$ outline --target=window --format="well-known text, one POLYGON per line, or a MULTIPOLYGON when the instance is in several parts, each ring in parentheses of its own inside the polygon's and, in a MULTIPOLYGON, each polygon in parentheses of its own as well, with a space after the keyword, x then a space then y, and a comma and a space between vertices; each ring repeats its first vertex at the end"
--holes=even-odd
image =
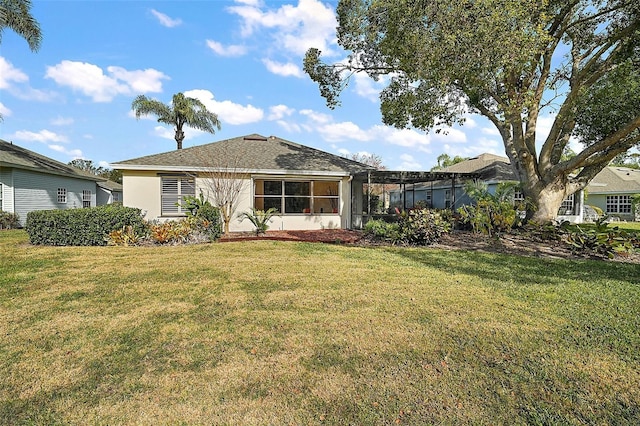
POLYGON ((451 208, 451 190, 447 189, 444 194, 445 202, 445 209, 447 209, 451 208))
POLYGON ((574 195, 576 194, 572 194, 563 200, 559 210, 559 214, 562 215, 573 215, 574 213, 574 195))
POLYGON ((514 193, 513 200, 514 206, 518 206, 525 202, 525 198, 523 192, 516 190, 514 193))
POLYGON ((3 205, 3 184, 0 183, 0 211, 2 211, 4 210, 3 205))
POLYGON ((631 197, 628 195, 612 195, 606 197, 606 213, 621 213, 623 214, 632 212, 631 204, 631 197))
POLYGON ((57 191, 57 202, 63 204, 67 203, 67 192, 66 188, 58 188, 57 191))
POLYGON ((193 177, 179 176, 161 176, 161 213, 163 216, 168 215, 181 215, 186 212, 182 206, 185 196, 195 196, 195 180, 193 177))
POLYGON ((275 207, 280 213, 289 214, 314 213, 339 213, 339 181, 316 181, 260 180, 254 180, 254 207, 259 210, 267 210, 275 207))
POLYGON ((112 195, 112 202, 121 202, 121 193, 119 192, 113 192, 112 195))
POLYGON ((83 208, 90 208, 91 206, 91 202, 92 194, 90 190, 83 190, 82 195, 83 208))

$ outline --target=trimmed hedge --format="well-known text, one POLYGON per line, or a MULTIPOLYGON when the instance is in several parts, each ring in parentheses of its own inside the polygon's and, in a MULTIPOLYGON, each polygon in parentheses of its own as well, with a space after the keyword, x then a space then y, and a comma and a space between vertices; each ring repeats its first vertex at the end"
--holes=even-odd
POLYGON ((70 246, 99 246, 106 245, 106 238, 111 231, 123 229, 123 227, 131 226, 136 235, 146 235, 147 227, 142 217, 141 210, 136 208, 124 207, 120 205, 106 205, 92 208, 57 210, 34 211, 27 214, 25 229, 29 236, 31 244, 39 245, 70 246))

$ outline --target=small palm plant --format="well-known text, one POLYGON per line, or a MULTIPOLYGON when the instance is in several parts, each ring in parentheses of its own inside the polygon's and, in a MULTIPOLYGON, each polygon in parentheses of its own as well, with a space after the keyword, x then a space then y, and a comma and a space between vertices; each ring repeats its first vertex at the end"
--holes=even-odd
POLYGON ((252 212, 244 212, 239 215, 239 218, 241 222, 247 219, 256 227, 256 235, 264 234, 268 230, 269 226, 268 224, 272 217, 278 213, 277 209, 272 207, 265 211, 252 208, 252 212))

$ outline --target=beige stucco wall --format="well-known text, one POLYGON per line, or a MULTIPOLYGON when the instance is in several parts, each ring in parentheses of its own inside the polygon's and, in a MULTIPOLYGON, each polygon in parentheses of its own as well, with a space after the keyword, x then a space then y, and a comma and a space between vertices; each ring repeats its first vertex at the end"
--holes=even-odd
POLYGON ((145 219, 150 220, 157 219, 161 214, 161 185, 160 176, 155 172, 131 171, 123 171, 123 206, 139 208, 145 213, 145 219))
MULTIPOLYGON (((271 220, 270 229, 275 230, 308 230, 342 228, 350 227, 351 201, 351 191, 349 177, 333 177, 329 180, 340 180, 340 214, 327 213, 319 214, 292 214, 276 216, 271 220)), ((162 218, 161 213, 161 179, 157 172, 123 170, 123 204, 126 206, 139 208, 146 213, 145 220, 165 220, 174 218, 162 218)), ((245 179, 233 218, 230 223, 231 232, 251 231, 255 229, 249 220, 240 221, 236 217, 243 212, 249 212, 253 204, 253 178, 245 179)), ((316 176, 301 176, 291 175, 269 176, 262 175, 258 178, 314 180, 327 179, 326 177, 316 176)), ((209 192, 204 178, 196 178, 196 195, 202 191, 206 196, 209 192)))

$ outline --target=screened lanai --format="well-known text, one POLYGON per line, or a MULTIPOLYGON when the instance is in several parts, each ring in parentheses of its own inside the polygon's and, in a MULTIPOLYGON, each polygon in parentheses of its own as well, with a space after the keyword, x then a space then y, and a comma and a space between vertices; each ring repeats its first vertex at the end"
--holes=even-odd
MULTIPOLYGON (((481 178, 480 173, 470 173, 435 171, 430 172, 422 171, 402 171, 370 170, 358 173, 353 176, 352 186, 353 190, 353 214, 352 223, 356 228, 360 228, 371 218, 383 218, 387 216, 393 216, 394 211, 389 211, 389 206, 385 205, 384 211, 373 211, 371 202, 372 192, 364 188, 370 188, 374 185, 383 185, 383 191, 393 192, 388 187, 395 187, 395 191, 401 194, 400 205, 393 206, 405 210, 413 208, 416 200, 415 195, 416 188, 431 188, 431 195, 434 187, 441 188, 448 188, 450 199, 444 207, 453 209, 457 207, 456 198, 459 194, 458 188, 466 181, 481 178), (409 198, 409 194, 414 195, 409 198)), ((428 203, 430 207, 434 207, 433 203, 428 203)))

